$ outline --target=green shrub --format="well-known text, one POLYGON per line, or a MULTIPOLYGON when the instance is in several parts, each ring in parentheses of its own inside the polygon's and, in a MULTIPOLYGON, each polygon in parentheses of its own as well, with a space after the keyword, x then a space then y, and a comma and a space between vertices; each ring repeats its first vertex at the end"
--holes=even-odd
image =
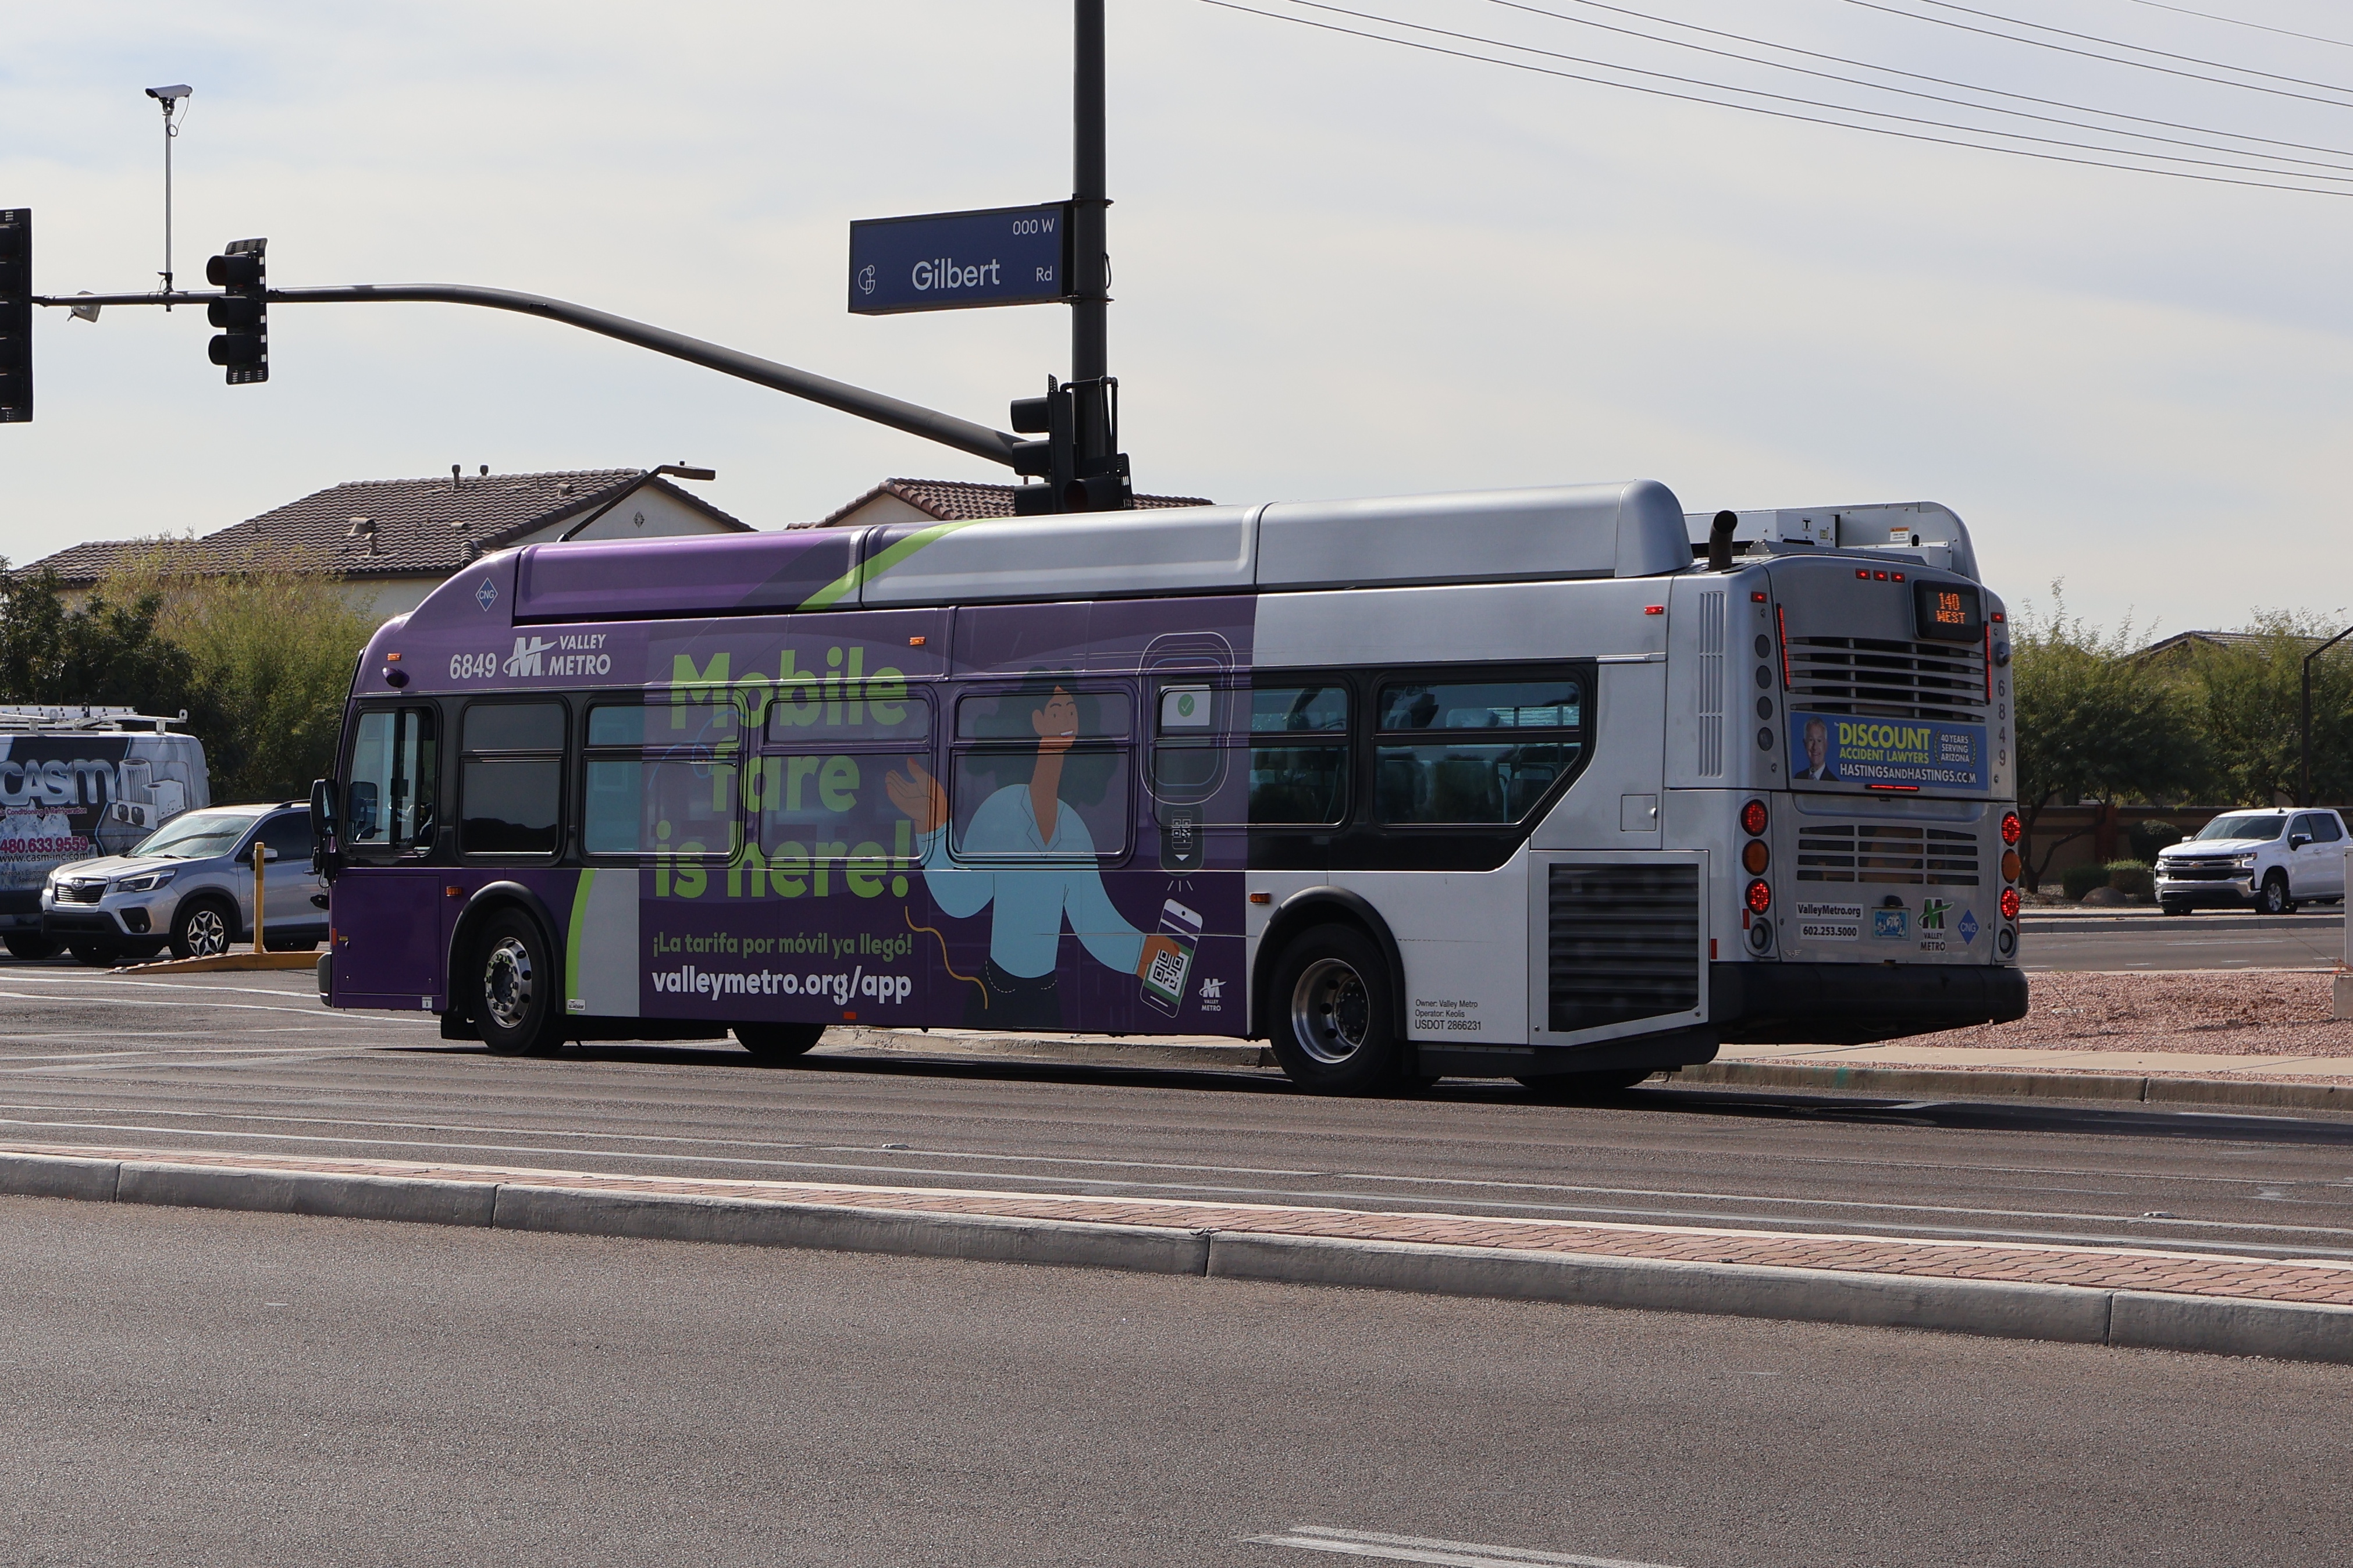
POLYGON ((2105 868, 2108 885, 2130 896, 2145 899, 2154 898, 2153 869, 2147 862, 2137 859, 2120 859, 2110 863, 2105 868))
POLYGON ((2150 820, 2136 824, 2128 829, 2127 836, 2134 860, 2153 863, 2161 849, 2179 842, 2187 836, 2182 828, 2172 823, 2161 820, 2150 820))
POLYGON ((2069 867, 2062 874, 2063 896, 2070 901, 2079 901, 2092 889, 2108 885, 2111 870, 2105 866, 2091 865, 2069 867))

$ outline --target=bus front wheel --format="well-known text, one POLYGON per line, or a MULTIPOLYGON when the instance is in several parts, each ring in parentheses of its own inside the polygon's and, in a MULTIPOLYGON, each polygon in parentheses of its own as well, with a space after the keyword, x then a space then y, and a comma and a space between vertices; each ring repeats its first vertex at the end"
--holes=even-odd
POLYGON ((1270 1045, 1293 1082, 1314 1093, 1365 1096, 1402 1088, 1406 1049, 1396 1030, 1393 981, 1379 949, 1368 936, 1350 926, 1329 925, 1314 928, 1291 942, 1274 974, 1270 1045))
POLYGON ((733 1034, 757 1064, 764 1066, 777 1066, 804 1055, 818 1042, 826 1026, 820 1024, 739 1023, 732 1026, 733 1034))
POLYGON ((492 1055, 551 1054, 562 1046, 561 1016, 554 1002, 558 978, 543 935, 534 921, 519 910, 509 909, 490 916, 477 942, 470 1009, 485 1046, 492 1055))

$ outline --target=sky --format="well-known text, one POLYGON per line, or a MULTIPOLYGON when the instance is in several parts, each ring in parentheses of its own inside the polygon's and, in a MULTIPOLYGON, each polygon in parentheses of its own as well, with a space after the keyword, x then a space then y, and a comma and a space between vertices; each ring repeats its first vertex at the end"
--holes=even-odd
MULTIPOLYGON (((2353 211, 2353 16, 2317 0, 1630 0, 1615 9, 1580 0, 1109 0, 1110 342, 1138 489, 1242 502, 1655 478, 1694 510, 1937 500, 1969 522, 1986 578, 2009 599, 2148 633, 2241 626, 2260 608, 2353 616, 2353 542, 2337 490, 2353 454, 2353 301, 2343 283, 2353 211), (1734 87, 1748 105, 1852 122, 1877 109, 1881 129, 1980 142, 1989 128, 2052 139, 2009 146, 2077 158, 2063 141, 2174 152, 2208 183, 2019 157, 1690 102, 1734 87), (1854 86, 1601 30, 1597 22, 1882 85, 1854 86), (1336 26, 1517 62, 1509 68, 1329 31, 1336 26), (1991 104, 2107 127, 2101 132, 1988 114, 1991 104), (1890 95, 1890 83, 1967 100, 1968 108, 1890 95), (2204 147, 2118 141, 2133 126, 2204 147)), ((846 312, 847 226, 852 219, 1060 199, 1071 184, 1070 6, 1043 0, 453 3, 43 5, 0 0, 0 205, 36 211, 38 289, 143 290, 162 266, 162 130, 146 85, 195 86, 174 156, 176 271, 188 288, 221 241, 266 235, 274 285, 466 281, 548 294, 686 332, 1002 427, 1008 404, 1068 370, 1068 311, 1054 305, 864 319, 846 312)), ((691 463, 718 470, 699 493, 761 529, 822 516, 888 476, 1005 479, 987 462, 577 331, 477 309, 375 304, 273 308, 269 384, 230 389, 206 360, 201 311, 111 308, 95 324, 39 313, 35 423, 0 428, 0 554, 20 563, 85 540, 218 528, 344 479, 691 463)))

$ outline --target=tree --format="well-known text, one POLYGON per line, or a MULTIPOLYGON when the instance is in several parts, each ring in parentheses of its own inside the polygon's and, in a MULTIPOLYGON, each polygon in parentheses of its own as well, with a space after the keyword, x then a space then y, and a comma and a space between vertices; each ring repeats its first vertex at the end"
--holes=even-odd
MULTIPOLYGON (((2213 788, 2219 798, 2236 805, 2266 805, 2295 797, 2298 789, 2301 685, 2305 656, 2343 624, 2329 625, 2312 616, 2273 611, 2258 613, 2248 629, 2255 640, 2195 650, 2183 668, 2202 699, 2213 788)), ((2339 648, 2313 661, 2312 784, 2316 801, 2345 801, 2353 790, 2353 661, 2339 648)))
POLYGON ((192 663, 188 655, 157 632, 163 599, 151 592, 115 597, 94 592, 80 607, 67 609, 55 571, 10 574, 0 559, 0 701, 30 704, 130 706, 147 713, 173 714, 191 705, 192 663))
POLYGON ((2039 618, 2031 608, 2013 624, 2013 672, 2020 811, 2026 831, 2027 886, 2037 886, 2055 850, 2091 829, 2082 828, 2044 843, 2035 831, 2044 809, 2055 804, 2175 797, 2199 784, 2206 771, 2197 695, 2174 671, 2131 658, 2132 628, 2128 621, 2112 636, 2067 615, 2058 583, 2053 584, 2052 616, 2039 618))
POLYGON ((295 548, 262 549, 225 565, 215 552, 197 552, 188 540, 159 539, 123 555, 100 588, 155 604, 154 632, 187 660, 200 700, 191 701, 192 727, 205 745, 216 801, 285 799, 307 795, 311 780, 330 773, 354 665, 376 623, 348 605, 322 559, 295 548))

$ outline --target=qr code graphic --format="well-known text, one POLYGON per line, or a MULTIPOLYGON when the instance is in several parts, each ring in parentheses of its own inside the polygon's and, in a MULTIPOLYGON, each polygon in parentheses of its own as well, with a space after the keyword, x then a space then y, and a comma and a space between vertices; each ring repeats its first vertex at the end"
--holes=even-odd
POLYGON ((1164 949, 1155 953, 1151 966, 1148 983, 1164 993, 1176 994, 1181 990, 1185 967, 1182 956, 1178 952, 1164 949))

